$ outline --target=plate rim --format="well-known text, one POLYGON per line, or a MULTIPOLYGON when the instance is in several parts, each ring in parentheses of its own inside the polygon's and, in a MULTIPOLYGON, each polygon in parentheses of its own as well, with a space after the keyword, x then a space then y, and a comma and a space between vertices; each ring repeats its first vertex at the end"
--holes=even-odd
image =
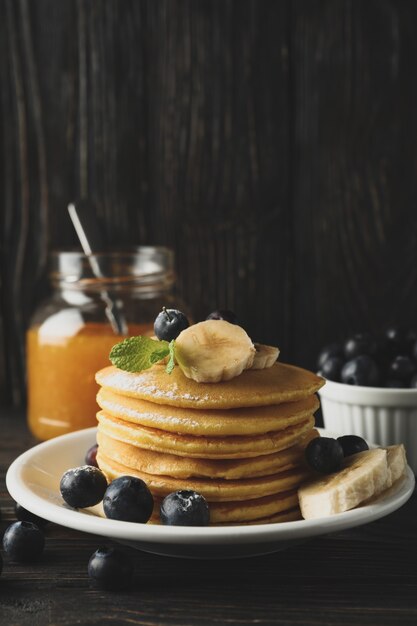
MULTIPOLYGON (((6 476, 6 487, 13 498, 30 511, 52 522, 72 529, 115 539, 148 543, 183 545, 236 544, 279 542, 298 540, 345 530, 369 523, 386 516, 403 506, 413 494, 415 483, 414 474, 409 466, 404 478, 391 488, 391 493, 382 500, 332 516, 308 520, 250 525, 233 525, 221 527, 192 527, 168 526, 119 521, 101 517, 87 510, 74 510, 64 503, 55 504, 33 492, 21 477, 22 470, 34 457, 46 450, 54 449, 71 441, 84 441, 85 451, 95 441, 96 426, 57 437, 48 441, 37 444, 17 457, 9 466, 6 476)), ((319 428, 320 433, 327 435, 335 434, 326 429, 319 428)))

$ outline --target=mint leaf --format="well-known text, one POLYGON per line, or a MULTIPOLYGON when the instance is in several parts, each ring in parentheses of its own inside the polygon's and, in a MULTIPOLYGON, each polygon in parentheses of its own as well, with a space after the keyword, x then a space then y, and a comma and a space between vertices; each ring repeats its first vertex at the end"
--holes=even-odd
POLYGON ((130 337, 112 347, 109 358, 114 366, 125 371, 132 372, 138 372, 147 369, 170 354, 170 348, 168 342, 164 341, 158 341, 145 336, 130 337))
POLYGON ((175 366, 175 340, 171 340, 168 347, 169 349, 169 360, 166 366, 166 370, 165 371, 169 374, 171 374, 175 366))

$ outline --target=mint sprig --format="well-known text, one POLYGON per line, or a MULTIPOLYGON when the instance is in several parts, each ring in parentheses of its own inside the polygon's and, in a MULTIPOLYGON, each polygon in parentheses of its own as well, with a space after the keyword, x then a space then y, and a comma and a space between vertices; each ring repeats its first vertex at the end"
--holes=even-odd
POLYGON ((137 336, 135 337, 127 338, 113 346, 110 352, 109 358, 112 364, 119 369, 130 372, 139 372, 148 369, 158 362, 168 356, 170 357, 165 370, 170 374, 175 366, 174 351, 174 347, 175 341, 168 342, 163 340, 161 341, 152 339, 146 336, 137 336))

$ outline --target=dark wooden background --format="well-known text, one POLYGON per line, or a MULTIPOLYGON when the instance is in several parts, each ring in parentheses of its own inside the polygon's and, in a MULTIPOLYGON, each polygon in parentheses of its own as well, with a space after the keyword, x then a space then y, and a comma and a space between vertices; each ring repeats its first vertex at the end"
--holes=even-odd
POLYGON ((409 0, 0 0, 0 298, 0 391, 2 404, 24 403, 24 333, 28 319, 45 288, 48 251, 76 244, 66 213, 67 202, 77 196, 94 197, 113 245, 164 244, 176 248, 180 290, 199 320, 215 307, 233 308, 254 339, 280 344, 283 359, 313 368, 319 346, 351 330, 381 327, 386 323, 415 324, 417 310, 417 2, 409 0))

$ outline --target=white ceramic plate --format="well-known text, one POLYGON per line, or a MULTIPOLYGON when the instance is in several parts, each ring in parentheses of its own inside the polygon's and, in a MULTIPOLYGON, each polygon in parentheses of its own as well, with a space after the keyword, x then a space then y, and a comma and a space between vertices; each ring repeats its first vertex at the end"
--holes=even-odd
POLYGON ((96 428, 91 428, 55 438, 31 448, 16 459, 7 471, 6 484, 12 497, 30 511, 52 522, 74 529, 107 537, 130 545, 138 549, 162 555, 190 558, 236 558, 275 552, 313 537, 347 529, 374 521, 391 513, 403 505, 411 496, 415 483, 414 475, 409 468, 405 477, 371 504, 337 515, 320 519, 248 526, 206 527, 178 527, 142 524, 105 519, 100 505, 89 509, 75 510, 67 506, 61 498, 59 487, 60 478, 67 469, 84 464, 84 457, 88 448, 95 443, 96 428))

